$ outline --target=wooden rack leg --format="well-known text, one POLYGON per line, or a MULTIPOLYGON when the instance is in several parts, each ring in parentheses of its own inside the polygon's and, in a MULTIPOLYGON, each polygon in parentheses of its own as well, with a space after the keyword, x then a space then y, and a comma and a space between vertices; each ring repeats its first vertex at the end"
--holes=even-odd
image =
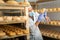
POLYGON ((27 36, 27 40, 30 40, 29 33, 27 36))
POLYGON ((14 39, 17 40, 19 40, 19 38, 14 39))

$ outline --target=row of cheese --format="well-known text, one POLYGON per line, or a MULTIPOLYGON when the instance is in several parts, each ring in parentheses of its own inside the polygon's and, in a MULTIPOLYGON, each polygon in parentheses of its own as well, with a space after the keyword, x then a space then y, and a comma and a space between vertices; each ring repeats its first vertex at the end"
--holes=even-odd
POLYGON ((26 21, 27 17, 25 16, 3 16, 5 17, 0 17, 0 22, 8 21, 6 22, 17 21, 15 22, 19 21, 17 22, 22 21, 26 21))
POLYGON ((43 36, 45 36, 53 38, 60 39, 60 32, 56 31, 50 30, 43 28, 39 29, 41 30, 43 36))
POLYGON ((22 29, 18 27, 14 26, 0 26, 0 38, 6 36, 13 37, 19 35, 17 36, 21 35, 28 34, 28 30, 22 29))
MULTIPOLYGON (((47 8, 46 11, 49 12, 60 12, 60 8, 47 8)), ((38 10, 36 10, 34 11, 40 12, 41 10, 42 9, 38 10)))
POLYGON ((56 25, 60 25, 60 21, 51 21, 46 24, 56 25))
POLYGON ((52 25, 60 26, 60 21, 52 21, 48 22, 45 23, 43 22, 39 23, 41 24, 46 24, 49 25, 47 24, 52 25))
POLYGON ((5 2, 2 0, 0 0, 0 4, 4 4, 15 5, 29 5, 29 3, 27 2, 20 2, 18 3, 17 1, 13 0, 9 0, 6 2, 5 2))

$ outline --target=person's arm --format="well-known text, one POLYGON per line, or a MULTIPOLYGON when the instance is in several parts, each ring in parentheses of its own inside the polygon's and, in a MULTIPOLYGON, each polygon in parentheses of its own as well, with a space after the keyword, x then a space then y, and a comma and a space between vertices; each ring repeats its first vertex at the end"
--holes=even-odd
POLYGON ((40 14, 38 17, 38 19, 35 24, 37 26, 38 26, 42 19, 40 14))

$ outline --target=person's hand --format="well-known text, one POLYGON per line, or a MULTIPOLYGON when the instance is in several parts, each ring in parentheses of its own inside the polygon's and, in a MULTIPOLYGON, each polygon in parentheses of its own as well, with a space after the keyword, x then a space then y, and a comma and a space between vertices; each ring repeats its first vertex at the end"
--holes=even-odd
POLYGON ((42 18, 41 16, 43 15, 39 15, 37 21, 40 22, 42 18))

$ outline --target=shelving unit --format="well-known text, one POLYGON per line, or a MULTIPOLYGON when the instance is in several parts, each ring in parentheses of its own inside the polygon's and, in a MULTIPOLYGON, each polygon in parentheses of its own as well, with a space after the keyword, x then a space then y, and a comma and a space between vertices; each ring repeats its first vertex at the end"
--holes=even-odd
POLYGON ((40 24, 39 27, 41 31, 43 36, 50 37, 50 38, 59 39, 60 40, 60 30, 59 32, 60 28, 59 30, 60 26, 56 25, 52 25, 44 24, 40 24))
MULTIPOLYGON (((41 22, 39 25, 39 27, 42 33, 42 35, 46 37, 55 39, 60 40, 60 20, 53 20, 55 19, 51 20, 50 22, 41 22)), ((50 13, 58 13, 59 12, 60 14, 60 8, 47 8, 48 11, 46 12, 50 13)), ((36 10, 39 11, 41 10, 36 10)), ((50 16, 51 18, 51 15, 50 16)), ((58 16, 59 15, 57 15, 57 16, 58 16)), ((52 18, 53 18, 53 17, 52 16, 52 18)), ((55 15, 56 15, 56 14, 55 14, 55 15)))
MULTIPOLYGON (((25 36, 26 35, 27 36, 27 40, 29 40, 29 31, 28 18, 28 11, 27 7, 29 6, 25 5, 19 5, 21 6, 17 5, 11 5, 3 4, 5 5, 0 5, 0 11, 1 9, 3 13, 3 10, 8 10, 6 11, 11 10, 9 11, 13 10, 24 10, 25 11, 25 15, 23 16, 21 14, 22 19, 24 17, 26 18, 26 20, 14 21, 9 21, 11 22, 7 21, 9 22, 6 21, 0 22, 0 25, 3 25, 14 24, 24 23, 25 24, 25 28, 27 29, 24 29, 28 31, 28 34, 16 35, 12 37, 7 36, 5 37, 0 37, 0 39, 13 38, 21 36, 25 36)), ((7 13, 8 13, 8 12, 7 11, 7 13)), ((14 13, 15 13, 16 12, 14 12, 14 13)), ((7 15, 7 17, 8 17, 8 16, 7 15)), ((12 17, 13 17, 13 16, 12 15, 12 17)), ((13 11, 12 11, 12 12, 13 12, 13 11)))
MULTIPOLYGON (((60 12, 60 8, 46 8, 48 13, 51 13, 60 12)), ((38 9, 35 11, 40 12, 41 9, 38 9)))

